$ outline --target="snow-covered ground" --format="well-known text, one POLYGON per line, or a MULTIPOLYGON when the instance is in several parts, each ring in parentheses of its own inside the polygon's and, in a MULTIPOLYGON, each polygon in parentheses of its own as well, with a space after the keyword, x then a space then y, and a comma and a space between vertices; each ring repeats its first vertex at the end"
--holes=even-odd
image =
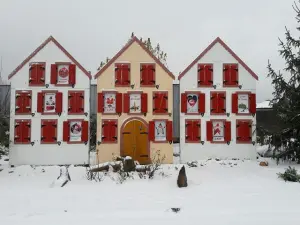
MULTIPOLYGON (((240 160, 224 161, 209 160, 200 163, 199 167, 191 168, 185 165, 188 179, 188 187, 180 189, 176 186, 177 175, 181 165, 164 165, 163 170, 165 177, 159 174, 152 180, 137 178, 128 180, 120 184, 110 178, 114 175, 108 173, 101 182, 90 182, 85 177, 86 168, 78 167, 69 167, 71 181, 62 188, 53 183, 59 175, 59 167, 38 167, 22 166, 15 168, 7 168, 7 161, 0 161, 2 170, 0 174, 0 224, 6 225, 13 224, 31 225, 90 224, 137 224, 141 225, 154 224, 206 225, 210 224, 223 225, 247 225, 260 224, 265 225, 300 224, 300 183, 289 183, 278 179, 276 173, 283 172, 288 165, 276 165, 271 159, 267 159, 271 164, 267 167, 258 166, 258 161, 244 161, 240 160), (170 208, 182 208, 178 213, 174 213, 170 208)), ((299 166, 295 167, 300 170, 299 166)))

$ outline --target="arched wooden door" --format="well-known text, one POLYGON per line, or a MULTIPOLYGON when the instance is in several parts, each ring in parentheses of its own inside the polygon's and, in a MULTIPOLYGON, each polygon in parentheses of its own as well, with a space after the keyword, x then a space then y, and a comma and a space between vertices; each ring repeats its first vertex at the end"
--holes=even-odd
POLYGON ((148 131, 147 127, 142 121, 134 119, 135 120, 128 121, 124 126, 121 132, 122 138, 121 147, 122 151, 121 152, 122 156, 130 156, 141 164, 147 164, 151 161, 148 159, 150 159, 148 150, 149 146, 148 135, 148 131))

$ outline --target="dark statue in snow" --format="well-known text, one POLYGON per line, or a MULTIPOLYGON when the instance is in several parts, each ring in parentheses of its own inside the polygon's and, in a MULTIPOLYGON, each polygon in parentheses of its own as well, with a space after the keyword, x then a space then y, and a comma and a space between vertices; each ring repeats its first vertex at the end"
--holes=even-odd
POLYGON ((181 169, 180 169, 177 181, 177 184, 179 188, 186 187, 188 186, 187 182, 187 178, 185 170, 185 168, 183 165, 181 169))

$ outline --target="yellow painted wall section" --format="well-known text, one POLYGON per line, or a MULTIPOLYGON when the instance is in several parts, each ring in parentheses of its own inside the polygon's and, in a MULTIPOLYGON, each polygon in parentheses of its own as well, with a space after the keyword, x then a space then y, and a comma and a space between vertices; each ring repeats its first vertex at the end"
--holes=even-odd
MULTIPOLYGON (((173 78, 169 76, 163 68, 156 64, 156 84, 159 85, 159 89, 152 87, 140 87, 140 63, 155 63, 155 61, 137 42, 133 42, 131 46, 117 58, 115 62, 110 65, 97 79, 97 89, 98 93, 104 91, 111 90, 115 90, 121 93, 125 93, 128 91, 142 91, 148 94, 148 112, 146 116, 142 115, 129 115, 126 113, 122 113, 122 115, 104 115, 101 113, 97 113, 97 141, 101 141, 102 119, 118 119, 118 143, 114 144, 104 144, 97 145, 98 162, 100 163, 110 161, 116 156, 120 155, 121 128, 125 120, 132 117, 139 117, 143 119, 147 122, 156 119, 163 119, 172 120, 173 112, 173 78), (153 115, 152 112, 153 107, 152 100, 152 91, 168 91, 168 112, 172 113, 171 116, 167 115, 153 115), (131 84, 135 85, 134 89, 127 87, 115 87, 115 63, 130 63, 130 76, 131 84)), ((156 143, 150 142, 150 158, 152 159, 157 151, 160 151, 160 155, 166 157, 163 163, 173 163, 173 144, 165 143, 156 143)))

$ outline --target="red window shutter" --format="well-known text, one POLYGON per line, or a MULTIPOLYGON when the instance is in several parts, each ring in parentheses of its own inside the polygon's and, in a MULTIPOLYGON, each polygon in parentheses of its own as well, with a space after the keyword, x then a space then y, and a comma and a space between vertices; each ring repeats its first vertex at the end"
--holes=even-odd
POLYGON ((30 85, 34 85, 38 83, 38 72, 39 68, 37 64, 32 64, 29 69, 29 83, 30 85))
POLYGON ((226 111, 226 97, 225 93, 218 93, 218 99, 217 108, 218 108, 217 112, 220 113, 225 113, 226 111))
POLYGON ((218 94, 216 92, 212 92, 211 95, 211 113, 217 113, 218 111, 218 94))
POLYGON ((226 142, 231 141, 231 123, 230 121, 226 121, 225 124, 224 141, 225 140, 226 142))
POLYGON ((194 140, 193 133, 193 121, 189 120, 188 119, 185 123, 185 138, 186 142, 192 141, 194 140))
POLYGON ((122 71, 121 64, 120 66, 119 64, 115 66, 115 85, 120 85, 122 84, 121 73, 122 75, 122 71))
POLYGON ((123 64, 122 67, 122 71, 121 84, 124 85, 128 85, 130 84, 129 71, 129 65, 127 64, 123 64))
POLYGON ((201 140, 200 130, 201 128, 200 120, 194 120, 193 123, 193 141, 195 141, 200 142, 201 140))
POLYGON ((101 93, 98 93, 98 99, 97 97, 98 103, 98 112, 102 113, 103 111, 104 113, 104 98, 103 93, 99 92, 101 93))
POLYGON ((147 79, 148 83, 146 84, 150 85, 154 85, 155 83, 155 66, 152 64, 151 64, 147 66, 147 79))
POLYGON ((207 141, 212 141, 213 139, 213 130, 212 121, 207 121, 206 124, 206 137, 207 141))
POLYGON ((70 134, 69 121, 64 121, 63 124, 63 140, 64 142, 68 142, 70 140, 69 137, 70 139, 70 134))
POLYGON ((22 122, 22 143, 23 143, 27 144, 31 142, 31 123, 26 121, 22 122))
POLYGON ((76 98, 77 100, 76 96, 76 93, 74 92, 69 92, 68 95, 68 114, 72 113, 76 113, 76 101, 77 103, 76 98))
POLYGON ((236 93, 232 93, 232 113, 237 113, 238 111, 238 94, 236 93))
POLYGON ((129 113, 130 104, 130 100, 129 95, 128 93, 124 93, 123 96, 123 112, 125 113, 129 113))
POLYGON ((232 64, 230 70, 230 85, 238 85, 238 65, 236 64, 232 64))
POLYGON ((27 92, 23 93, 23 113, 29 113, 27 114, 31 113, 31 101, 32 101, 31 99, 32 95, 31 97, 31 92, 27 92))
POLYGON ((148 83, 148 69, 146 65, 141 65, 141 67, 140 72, 141 70, 141 76, 140 74, 141 78, 140 83, 142 85, 147 85, 148 83))
POLYGON ((14 143, 21 143, 23 138, 22 137, 22 123, 20 121, 16 120, 15 122, 14 135, 14 143))
POLYGON ((147 113, 148 111, 148 100, 147 93, 142 93, 141 96, 141 112, 143 113, 147 113))
POLYGON ((42 124, 41 131, 41 143, 56 143, 57 141, 57 121, 55 120, 51 120, 47 121, 42 121, 41 126, 42 124))
POLYGON ((101 139, 103 143, 111 141, 110 140, 110 125, 109 121, 103 121, 102 126, 102 135, 101 139))
POLYGON ((199 64, 198 67, 198 86, 204 85, 205 83, 205 69, 203 64, 199 64))
POLYGON ((122 113, 122 93, 116 93, 116 113, 122 113))
POLYGON ((181 93, 181 111, 182 113, 186 113, 187 111, 187 94, 185 93, 181 93))
POLYGON ((76 100, 77 102, 75 106, 76 106, 76 112, 79 114, 83 114, 84 112, 84 92, 79 92, 77 93, 76 94, 76 100))
POLYGON ((204 84, 207 86, 212 86, 213 84, 213 70, 212 65, 205 65, 205 80, 204 84))
POLYGON ((230 65, 227 64, 223 66, 223 84, 226 85, 230 85, 230 65))
POLYGON ((15 96, 16 100, 15 98, 15 110, 16 114, 24 112, 23 111, 23 94, 20 92, 16 91, 15 96))
POLYGON ((50 83, 53 84, 57 84, 57 65, 55 64, 51 64, 51 72, 50 83))
POLYGON ((173 141, 173 134, 172 121, 167 121, 166 126, 166 140, 169 141, 173 141))
POLYGON ((57 92, 56 95, 56 113, 62 113, 62 92, 57 92))
POLYGON ((109 141, 113 142, 117 142, 117 125, 116 121, 110 121, 109 124, 109 141))
POLYGON ((41 64, 39 64, 38 67, 38 75, 37 80, 38 78, 38 83, 42 85, 43 84, 45 84, 45 65, 41 64))
POLYGON ((251 93, 249 96, 250 100, 249 98, 250 101, 249 102, 249 111, 251 114, 255 114, 256 112, 256 94, 251 93))
POLYGON ((88 121, 82 121, 82 131, 81 140, 84 142, 88 142, 88 133, 89 129, 88 124, 89 126, 88 121))
POLYGON ((251 123, 248 122, 250 121, 238 121, 237 128, 237 141, 246 142, 251 142, 252 136, 252 128, 251 123))
POLYGON ((168 113, 168 109, 167 107, 168 101, 168 97, 167 93, 163 92, 158 92, 154 93, 154 107, 153 112, 158 113, 168 113))
POLYGON ((76 65, 74 64, 70 64, 69 67, 69 84, 74 85, 76 84, 76 65))
POLYGON ((41 112, 43 112, 44 104, 44 94, 43 92, 39 92, 37 96, 37 112, 43 113, 41 112))
POLYGON ((148 135, 149 141, 155 141, 155 125, 154 121, 149 121, 148 135))
POLYGON ((198 112, 201 113, 205 113, 205 93, 199 93, 198 98, 198 112))

